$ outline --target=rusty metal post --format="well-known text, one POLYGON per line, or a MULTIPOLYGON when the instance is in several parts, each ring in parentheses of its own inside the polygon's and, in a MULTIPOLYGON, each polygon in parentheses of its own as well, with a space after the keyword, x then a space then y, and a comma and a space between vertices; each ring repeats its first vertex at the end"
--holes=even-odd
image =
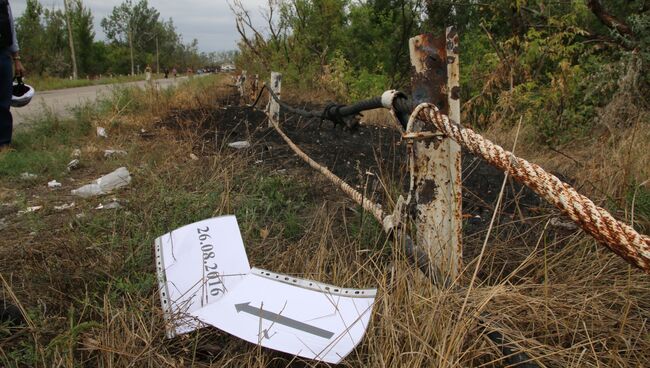
MULTIPOLYGON (((271 97, 269 97, 269 102, 267 106, 267 114, 269 118, 269 127, 273 127, 275 124, 279 124, 280 105, 271 97)), ((280 98, 281 98, 282 73, 272 72, 271 75, 271 83, 270 87, 273 92, 280 98)))
MULTIPOLYGON (((414 196, 411 200, 411 215, 416 224, 417 243, 427 250, 434 266, 447 278, 454 278, 462 267, 462 221, 461 202, 462 198, 461 165, 461 147, 451 139, 432 134, 430 139, 411 142, 414 162, 413 182, 414 186, 414 196)), ((444 37, 435 37, 429 34, 420 35, 410 39, 409 45, 411 62, 414 70, 412 77, 412 92, 415 103, 431 102, 456 122, 460 123, 458 35, 453 27, 448 27, 444 37)), ((413 128, 413 132, 437 132, 435 126, 418 120, 413 128)))

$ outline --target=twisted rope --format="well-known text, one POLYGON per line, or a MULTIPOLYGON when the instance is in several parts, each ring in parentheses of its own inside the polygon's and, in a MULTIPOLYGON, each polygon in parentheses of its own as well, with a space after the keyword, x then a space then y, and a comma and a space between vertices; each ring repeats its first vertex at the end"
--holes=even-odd
POLYGON ((630 226, 617 220, 606 210, 596 205, 588 198, 580 194, 573 188, 537 165, 517 157, 513 154, 483 137, 470 129, 462 127, 444 115, 432 104, 424 103, 416 107, 410 117, 433 123, 442 133, 454 140, 473 153, 482 157, 490 164, 508 173, 516 180, 527 186, 540 196, 554 205, 595 239, 606 246, 612 251, 630 263, 650 274, 650 237, 640 234, 630 226))
POLYGON ((333 173, 325 166, 321 165, 310 157, 295 144, 280 128, 277 123, 272 122, 274 129, 294 152, 299 157, 314 169, 318 171, 322 174, 358 204, 362 206, 367 211, 373 215, 380 223, 383 223, 385 216, 381 206, 371 201, 339 177, 333 173))

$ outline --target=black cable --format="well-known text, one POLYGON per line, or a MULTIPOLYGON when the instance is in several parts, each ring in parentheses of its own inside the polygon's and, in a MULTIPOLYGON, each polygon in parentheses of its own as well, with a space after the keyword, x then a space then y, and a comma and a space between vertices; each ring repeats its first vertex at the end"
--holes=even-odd
MULTIPOLYGON (((339 124, 345 125, 349 128, 355 128, 356 122, 352 118, 364 111, 383 108, 382 97, 377 97, 360 101, 350 105, 330 104, 325 107, 323 111, 311 111, 295 108, 287 104, 278 97, 271 88, 264 84, 272 98, 289 113, 296 114, 308 119, 317 118, 331 121, 338 125, 339 124)), ((394 106, 398 119, 405 129, 412 109, 413 111, 412 103, 405 98, 398 95, 394 102, 394 106)))
POLYGON ((317 111, 309 111, 293 107, 287 104, 283 101, 276 95, 274 91, 265 84, 272 98, 282 107, 289 112, 309 119, 314 118, 324 118, 323 112, 317 111))
POLYGON ((260 90, 257 97, 255 101, 252 105, 250 105, 251 108, 255 108, 261 97, 264 91, 267 87, 267 86, 265 83, 260 90))

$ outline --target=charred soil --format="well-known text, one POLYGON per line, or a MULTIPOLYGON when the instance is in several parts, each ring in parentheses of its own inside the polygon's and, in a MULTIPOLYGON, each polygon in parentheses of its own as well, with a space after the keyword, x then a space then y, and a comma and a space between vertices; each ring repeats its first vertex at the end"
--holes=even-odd
MULTIPOLYGON (((281 128, 294 142, 313 159, 350 184, 366 196, 386 207, 396 193, 405 193, 408 188, 409 174, 407 168, 406 145, 395 130, 380 125, 364 124, 355 130, 349 130, 318 119, 307 119, 283 113, 281 117, 281 128)), ((228 146, 232 142, 248 141, 257 168, 273 173, 289 171, 308 180, 318 174, 299 158, 293 152, 273 128, 269 127, 265 114, 258 109, 239 105, 239 98, 234 94, 224 98, 214 108, 174 111, 159 123, 171 129, 178 129, 192 125, 198 129, 202 140, 195 144, 195 149, 206 154, 214 150, 236 150, 228 146)), ((463 152, 462 158, 464 258, 470 260, 476 256, 491 219, 504 178, 504 173, 491 166, 481 159, 463 152)), ((510 239, 517 233, 517 241, 535 242, 539 236, 539 231, 526 231, 553 216, 558 216, 557 212, 529 189, 509 179, 506 186, 494 236, 510 239)), ((312 195, 339 198, 344 195, 331 187, 318 187, 312 195)), ((554 238, 570 234, 571 230, 559 228, 547 229, 547 235, 554 238)), ((293 105, 318 111, 321 107, 297 101, 288 101, 293 105)), ((507 263, 513 265, 524 259, 512 253, 507 263)))

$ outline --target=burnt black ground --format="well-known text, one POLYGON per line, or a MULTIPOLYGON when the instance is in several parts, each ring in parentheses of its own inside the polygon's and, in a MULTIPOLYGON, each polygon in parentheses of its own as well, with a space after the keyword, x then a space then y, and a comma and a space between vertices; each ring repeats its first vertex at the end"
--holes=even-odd
MULTIPOLYGON (((395 130, 384 127, 363 124, 357 131, 350 131, 316 119, 308 120, 283 114, 281 118, 283 131, 308 155, 369 197, 380 203, 387 203, 384 189, 378 178, 382 178, 384 185, 394 190, 401 188, 404 193, 408 187, 408 172, 406 168, 406 147, 395 130)), ((256 166, 271 172, 281 170, 303 173, 308 176, 320 175, 295 155, 273 128, 268 127, 265 115, 261 111, 237 105, 237 97, 228 96, 228 104, 220 103, 217 108, 176 111, 161 122, 171 128, 178 125, 178 121, 193 121, 197 123, 204 141, 199 149, 234 150, 227 143, 246 140, 252 143, 250 150, 255 156, 256 166)), ((505 174, 480 159, 463 151, 463 177, 464 257, 471 258, 476 255, 491 218, 505 174)), ((529 189, 510 180, 505 188, 502 209, 497 220, 500 230, 493 233, 494 238, 515 239, 529 244, 538 238, 539 231, 525 231, 539 222, 541 218, 554 210, 529 189), (520 234, 525 234, 527 239, 522 239, 520 234)))

